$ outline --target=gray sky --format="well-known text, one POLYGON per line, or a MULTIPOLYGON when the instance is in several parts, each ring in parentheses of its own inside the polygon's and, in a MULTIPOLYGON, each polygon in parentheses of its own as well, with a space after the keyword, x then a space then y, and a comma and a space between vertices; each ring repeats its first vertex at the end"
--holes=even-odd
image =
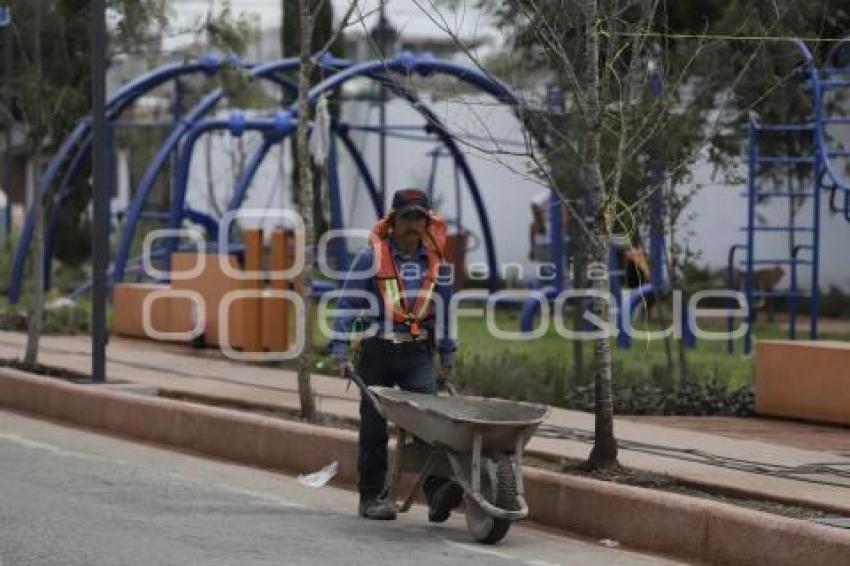
MULTIPOLYGON (((412 37, 422 37, 445 36, 445 31, 440 27, 447 27, 465 39, 488 37, 495 41, 498 37, 498 33, 482 14, 473 8, 472 0, 465 0, 459 3, 459 8, 455 13, 438 0, 386 0, 385 5, 386 13, 393 24, 405 35, 412 37), (432 16, 426 14, 426 9, 432 16)), ((217 13, 226 3, 222 0, 171 0, 172 14, 172 29, 176 31, 192 27, 201 22, 211 7, 217 13)), ((230 5, 234 14, 242 13, 254 20, 263 28, 275 28, 279 26, 281 17, 281 0, 231 0, 230 5)), ((359 0, 355 14, 362 16, 364 21, 354 25, 361 30, 372 26, 377 18, 378 0, 359 0)), ((348 0, 333 0, 336 15, 339 19, 350 5, 348 0)), ((167 47, 175 46, 190 40, 190 35, 179 35, 169 39, 167 47)))

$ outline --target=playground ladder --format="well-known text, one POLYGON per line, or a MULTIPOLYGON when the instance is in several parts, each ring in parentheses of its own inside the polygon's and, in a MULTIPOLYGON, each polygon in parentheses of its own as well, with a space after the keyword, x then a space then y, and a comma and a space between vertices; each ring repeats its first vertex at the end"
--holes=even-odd
MULTIPOLYGON (((759 140, 764 136, 773 134, 796 135, 814 134, 814 124, 761 124, 754 118, 750 119, 748 141, 748 178, 747 191, 741 194, 747 198, 747 223, 741 230, 746 233, 746 243, 733 245, 730 249, 728 257, 728 283, 730 290, 735 284, 736 266, 743 266, 745 275, 744 295, 746 299, 745 316, 747 327, 744 337, 744 353, 749 354, 752 348, 752 332, 756 317, 756 301, 762 298, 782 297, 787 299, 790 313, 789 328, 789 339, 797 339, 796 324, 800 297, 809 296, 810 338, 815 339, 817 335, 817 321, 821 180, 822 166, 819 153, 813 145, 809 155, 796 156, 786 155, 764 155, 759 152, 759 140), (766 182, 759 178, 760 166, 784 167, 795 167, 801 164, 811 164, 813 180, 808 190, 797 192, 766 187, 766 182), (764 197, 789 199, 788 222, 778 225, 764 225, 756 223, 756 208, 764 197), (790 271, 790 284, 785 290, 760 290, 755 287, 755 272, 758 267, 770 265, 786 266, 790 271), (762 235, 784 233, 789 239, 803 236, 805 243, 795 243, 794 248, 786 254, 775 257, 762 257, 759 246, 762 235), (797 224, 792 213, 790 199, 812 199, 810 224, 797 224), (800 289, 798 273, 798 266, 811 266, 809 294, 800 289), (741 250, 745 255, 745 260, 735 260, 741 250)), ((734 325, 734 319, 730 317, 727 324, 730 335, 734 325)), ((734 341, 731 337, 728 342, 728 349, 731 354, 734 350, 734 341)))

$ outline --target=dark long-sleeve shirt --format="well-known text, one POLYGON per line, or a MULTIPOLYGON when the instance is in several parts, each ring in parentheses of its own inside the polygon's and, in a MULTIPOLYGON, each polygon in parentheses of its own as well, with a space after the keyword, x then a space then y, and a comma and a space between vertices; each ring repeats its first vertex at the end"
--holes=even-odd
MULTIPOLYGON (((382 325, 386 315, 385 305, 375 277, 361 275, 374 272, 375 253, 371 247, 367 247, 357 254, 342 288, 342 295, 336 303, 336 310, 359 311, 340 314, 336 319, 334 329, 338 336, 351 334, 356 319, 361 318, 367 326, 374 322, 382 325), (370 310, 370 301, 363 294, 369 293, 374 299, 373 305, 377 307, 377 311, 365 312, 370 310)), ((449 335, 448 315, 452 291, 451 282, 443 281, 438 278, 434 292, 443 300, 437 301, 437 307, 443 309, 442 323, 436 328, 433 318, 423 326, 435 334, 437 347, 442 367, 453 367, 456 343, 449 335)), ((428 253, 422 244, 410 258, 403 258, 392 240, 390 246, 397 273, 408 295, 407 300, 411 302, 415 301, 415 295, 422 287, 424 277, 428 270, 428 253)), ((331 341, 331 350, 336 360, 345 360, 350 357, 348 340, 339 338, 331 341)), ((409 333, 409 327, 403 323, 393 323, 393 332, 400 334, 409 333)))

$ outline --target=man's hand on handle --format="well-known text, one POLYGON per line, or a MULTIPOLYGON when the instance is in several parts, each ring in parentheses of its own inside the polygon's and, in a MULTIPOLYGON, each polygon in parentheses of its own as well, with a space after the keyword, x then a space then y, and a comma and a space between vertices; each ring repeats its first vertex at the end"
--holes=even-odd
POLYGON ((449 367, 440 367, 437 371, 437 389, 446 391, 451 395, 455 395, 457 391, 452 381, 453 372, 453 368, 449 367))
POLYGON ((354 367, 351 360, 340 360, 337 364, 339 376, 344 379, 349 379, 352 373, 354 373, 354 367))

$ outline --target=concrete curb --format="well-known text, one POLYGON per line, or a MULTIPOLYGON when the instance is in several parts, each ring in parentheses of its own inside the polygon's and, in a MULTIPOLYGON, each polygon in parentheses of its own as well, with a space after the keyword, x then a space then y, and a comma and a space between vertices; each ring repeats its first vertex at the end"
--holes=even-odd
MULTIPOLYGON (((841 564, 850 556, 850 533, 834 528, 745 509, 732 505, 526 467, 525 484, 533 522, 592 537, 613 539, 629 547, 702 562, 726 564, 841 564)), ((336 459, 340 465, 334 484, 348 488, 356 485, 356 432, 316 426, 230 410, 150 397, 88 385, 79 385, 0 367, 0 406, 54 419, 97 430, 263 468, 298 473, 314 471, 336 459)))

